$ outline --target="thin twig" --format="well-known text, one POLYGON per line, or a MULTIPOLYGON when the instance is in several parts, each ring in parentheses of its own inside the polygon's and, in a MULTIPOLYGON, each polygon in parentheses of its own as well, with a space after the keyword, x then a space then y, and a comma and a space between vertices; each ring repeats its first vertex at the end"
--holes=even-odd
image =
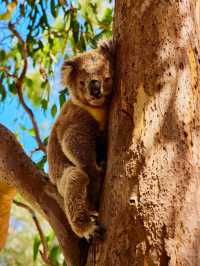
POLYGON ((17 79, 17 76, 14 74, 10 73, 8 68, 3 66, 1 68, 0 66, 0 71, 6 72, 4 73, 9 77, 11 77, 17 79))
POLYGON ((40 151, 40 149, 38 148, 33 149, 30 153, 30 157, 32 158, 33 154, 36 152, 40 151))
POLYGON ((14 204, 29 211, 31 215, 37 229, 40 237, 43 248, 43 251, 40 251, 41 256, 44 262, 49 266, 55 266, 50 260, 48 254, 48 247, 47 243, 45 239, 45 237, 40 224, 38 219, 33 209, 29 206, 23 203, 19 202, 15 200, 14 199, 14 204))
POLYGON ((22 47, 22 56, 24 61, 24 65, 21 73, 16 83, 16 89, 18 96, 19 100, 21 103, 25 111, 26 111, 30 118, 32 122, 35 133, 36 140, 38 144, 39 149, 46 153, 46 147, 43 143, 41 139, 38 126, 33 113, 32 111, 27 105, 24 99, 22 91, 23 83, 27 71, 28 63, 28 55, 26 42, 24 42, 22 38, 16 30, 13 24, 9 23, 8 26, 8 27, 13 34, 18 40, 22 47))

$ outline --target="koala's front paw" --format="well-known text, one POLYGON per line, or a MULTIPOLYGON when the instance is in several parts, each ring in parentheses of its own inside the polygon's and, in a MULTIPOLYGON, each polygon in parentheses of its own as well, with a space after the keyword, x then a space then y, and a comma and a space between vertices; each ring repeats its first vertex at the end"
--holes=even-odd
POLYGON ((97 223, 97 219, 99 215, 100 214, 96 211, 90 211, 90 218, 91 222, 97 223))
POLYGON ((105 231, 105 229, 102 225, 101 226, 97 220, 99 215, 100 214, 96 211, 91 211, 90 214, 90 223, 88 225, 87 229, 84 234, 84 239, 85 237, 88 242, 99 239, 99 240, 103 240, 105 231))
POLYGON ((89 243, 91 243, 93 241, 99 240, 103 240, 105 235, 105 228, 97 222, 95 223, 97 224, 93 224, 89 231, 90 232, 86 232, 88 233, 84 236, 89 243))
POLYGON ((106 161, 101 161, 99 166, 100 166, 102 172, 105 172, 106 170, 106 161))
POLYGON ((99 176, 100 174, 103 178, 106 172, 106 163, 107 162, 103 161, 100 163, 101 164, 97 166, 97 172, 99 176))
POLYGON ((74 221, 72 221, 72 219, 70 224, 75 234, 81 238, 83 238, 83 237, 89 242, 90 242, 94 239, 103 239, 103 237, 105 230, 99 223, 97 220, 99 215, 97 211, 89 210, 91 211, 89 211, 82 213, 82 212, 78 214, 78 215, 74 221))

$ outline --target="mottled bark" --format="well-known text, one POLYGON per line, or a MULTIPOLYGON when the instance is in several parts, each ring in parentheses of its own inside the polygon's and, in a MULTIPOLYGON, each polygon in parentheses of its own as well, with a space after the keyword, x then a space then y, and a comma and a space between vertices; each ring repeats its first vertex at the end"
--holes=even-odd
MULTIPOLYGON (((29 157, 25 153, 13 134, 0 123, 0 182, 4 181, 16 187, 18 192, 19 192, 43 213, 53 229, 61 246, 68 266, 75 265, 79 265, 80 257, 82 257, 80 253, 80 241, 72 232, 62 209, 63 203, 56 189, 49 181, 44 173, 36 168, 29 157)), ((1 206, 3 209, 3 201, 1 206)), ((9 205, 10 201, 6 204, 9 205)))
POLYGON ((167 1, 153 0, 117 0, 115 9, 114 30, 114 36, 117 43, 116 74, 116 80, 115 93, 110 116, 108 165, 101 202, 101 219, 107 230, 105 242, 95 244, 90 248, 87 265, 106 266, 145 265, 183 265, 188 266, 200 265, 200 154, 199 150, 200 142, 200 101, 199 68, 200 58, 199 35, 199 10, 198 1, 192 0, 171 0, 167 1))

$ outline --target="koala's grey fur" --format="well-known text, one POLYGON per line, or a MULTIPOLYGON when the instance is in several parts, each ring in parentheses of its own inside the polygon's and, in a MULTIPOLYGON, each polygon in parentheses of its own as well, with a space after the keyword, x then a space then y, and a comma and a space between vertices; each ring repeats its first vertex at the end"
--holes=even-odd
POLYGON ((64 62, 62 69, 62 77, 64 85, 69 88, 70 98, 63 106, 61 111, 53 127, 49 138, 48 149, 48 154, 49 174, 52 181, 57 187, 59 192, 64 199, 64 207, 66 215, 72 229, 77 236, 88 239, 98 233, 99 229, 97 222, 98 213, 96 207, 99 196, 100 183, 103 176, 103 171, 100 165, 97 164, 97 153, 96 146, 98 137, 103 134, 106 128, 107 112, 113 84, 113 66, 112 62, 113 50, 113 46, 111 42, 103 42, 97 49, 80 54, 64 62), (94 96, 90 93, 95 93, 93 84, 100 86, 99 94, 94 96))

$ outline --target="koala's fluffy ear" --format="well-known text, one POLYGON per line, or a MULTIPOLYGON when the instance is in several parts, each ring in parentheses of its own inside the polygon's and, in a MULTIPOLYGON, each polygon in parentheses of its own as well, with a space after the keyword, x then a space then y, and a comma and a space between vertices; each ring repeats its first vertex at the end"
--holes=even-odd
POLYGON ((98 47, 102 53, 110 59, 113 59, 115 52, 115 45, 113 39, 107 39, 109 40, 104 40, 99 42, 98 45, 98 47))
POLYGON ((61 69, 62 82, 64 86, 65 86, 69 85, 72 78, 72 76, 75 72, 77 67, 76 61, 74 60, 69 59, 69 60, 64 61, 64 62, 61 69))

